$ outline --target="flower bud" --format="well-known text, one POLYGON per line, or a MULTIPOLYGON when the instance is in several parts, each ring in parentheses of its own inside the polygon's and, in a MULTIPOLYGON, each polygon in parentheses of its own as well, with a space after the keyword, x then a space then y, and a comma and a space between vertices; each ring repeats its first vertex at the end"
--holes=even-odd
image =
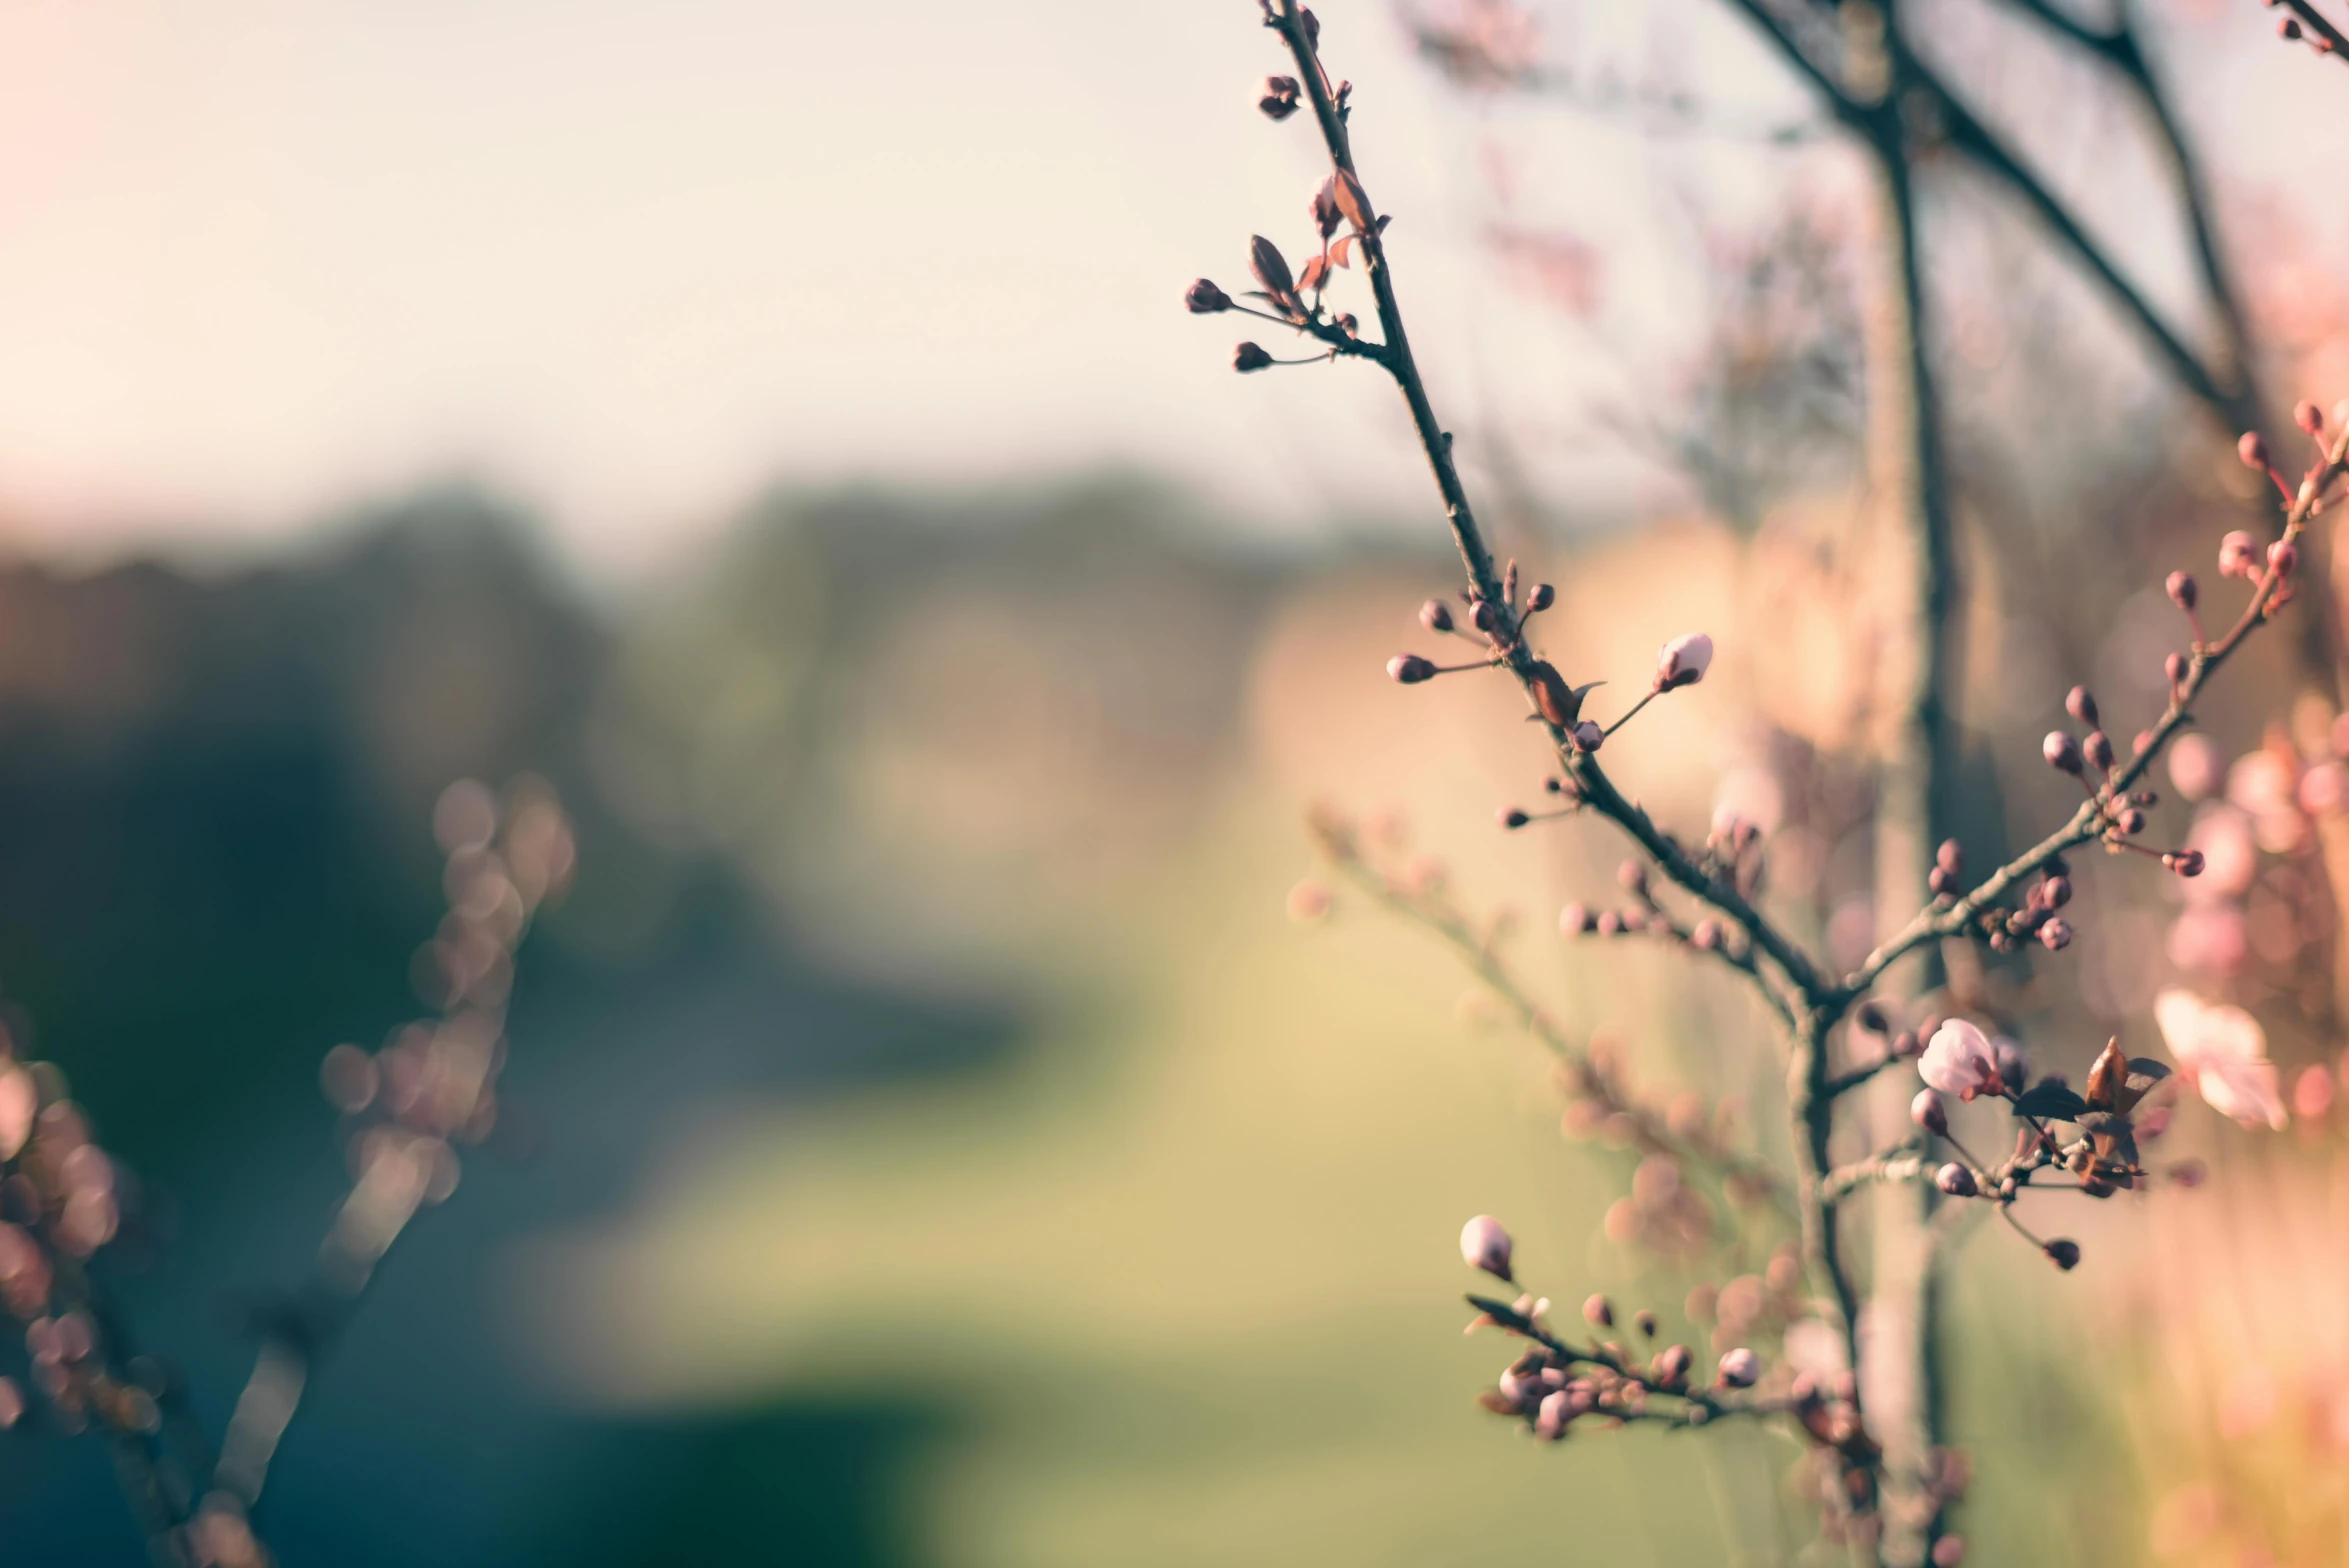
POLYGON ((1562 1440, 1574 1413, 1574 1401, 1567 1391, 1561 1388, 1545 1395, 1540 1403, 1534 1426, 1535 1435, 1543 1440, 1553 1442, 1562 1440))
POLYGON ((2170 573, 2164 584, 2170 598, 2183 610, 2192 611, 2198 606, 2198 586, 2195 579, 2187 572, 2181 570, 2170 573))
POLYGON ((2060 1238, 2047 1243, 2043 1249, 2046 1256, 2062 1270, 2068 1271, 2076 1267, 2080 1260, 2081 1254, 2079 1246, 2072 1240, 2060 1238))
POLYGON ((2147 823, 2145 813, 2140 809, 2132 806, 2119 813, 2115 823, 2121 833, 2128 836, 2134 836, 2144 831, 2147 823))
POLYGON ((1930 1556, 1931 1568, 1960 1568, 1966 1557, 1966 1542, 1963 1536, 1952 1534, 1943 1536, 1934 1543, 1930 1556))
POLYGON ((1431 598, 1424 603, 1419 612, 1419 621, 1431 633, 1442 634, 1452 632, 1455 624, 1452 614, 1447 603, 1443 599, 1431 598))
POLYGON ((1654 1359, 1653 1368, 1656 1381, 1667 1387, 1676 1387, 1685 1379, 1694 1358, 1688 1346, 1676 1344, 1667 1348, 1654 1359))
POLYGON ((2099 717, 2097 705, 2090 691, 2083 685, 2075 685, 2067 695, 2065 702, 2066 711, 2077 721, 2093 728, 2097 727, 2099 717))
POLYGON ((1972 1170, 1963 1164, 1952 1162, 1941 1166, 1935 1175, 1935 1184, 1939 1190, 1948 1195, 1959 1197, 1972 1197, 1978 1194, 1979 1188, 1972 1170))
POLYGON ((1506 1282, 1514 1282, 1511 1267, 1513 1242, 1505 1228, 1492 1216, 1478 1215, 1464 1226, 1460 1240, 1462 1256, 1467 1263, 1506 1282))
POLYGON ((1497 812, 1496 819, 1501 827, 1505 830, 1513 831, 1526 825, 1531 819, 1523 809, 1516 807, 1506 807, 1497 812))
POLYGON ((1296 111, 1299 105, 1301 90, 1298 80, 1285 76, 1269 76, 1260 84, 1258 103, 1260 111, 1275 122, 1284 120, 1296 111))
POLYGON ((1547 610, 1555 603, 1556 593, 1553 585, 1544 582, 1533 585, 1528 594, 1526 608, 1527 613, 1536 613, 1547 610))
POLYGON ((1199 314, 1223 312, 1231 309, 1233 303, 1229 296, 1211 280, 1200 278, 1190 285, 1185 295, 1185 303, 1191 313, 1199 314))
POLYGON ((2077 742, 2067 731, 2050 731, 2043 741, 2043 757, 2050 766, 2068 774, 2079 775, 2083 768, 2082 756, 2077 742))
POLYGON ((1659 654, 1655 686, 1658 691, 1668 691, 1698 683, 1706 673, 1713 655, 1713 642, 1705 633, 1693 633, 1676 637, 1664 645, 1659 654))
POLYGON ((2272 575, 2279 579, 2289 578, 2296 569, 2299 562, 2299 553, 2295 544, 2289 540, 2277 540, 2269 548, 2267 554, 2268 567, 2272 575))
POLYGON ((1582 1314, 1586 1321, 1596 1328, 1608 1328, 1613 1326, 1614 1316, 1610 1301, 1602 1294, 1593 1294, 1582 1304, 1582 1314))
POLYGON ((1658 1319, 1653 1311, 1643 1309, 1635 1315, 1634 1323, 1639 1333, 1644 1337, 1653 1339, 1658 1330, 1658 1319))
POLYGON ((1938 1093, 1930 1088, 1924 1088, 1913 1098, 1910 1109, 1910 1118, 1914 1124, 1935 1135, 1945 1135, 1949 1127, 1945 1104, 1938 1093))
POLYGON ((2324 428, 2324 413, 2313 401, 2303 399, 2295 405, 2294 419, 2297 426, 2311 436, 2318 436, 2324 428))
POLYGON ((1438 672, 1436 666, 1430 661, 1418 655, 1406 653, 1390 659, 1386 667, 1388 675, 1398 683, 1407 685, 1421 683, 1434 677, 1438 672))
POLYGON ((1761 1373, 1761 1364, 1757 1355, 1749 1348, 1737 1347, 1724 1354, 1718 1364, 1719 1381, 1728 1387, 1748 1388, 1758 1381, 1761 1373))
POLYGON ((2257 556, 2253 540, 2247 532, 2236 530, 2228 533, 2222 540, 2219 553, 2219 569, 2222 576, 2247 577, 2254 573, 2257 556))
POLYGON ((1470 612, 1471 623, 1478 632, 1491 633, 1498 624, 1498 613, 1490 602, 1480 599, 1472 604, 1470 612))
POLYGON ((2055 874, 2046 876, 2041 883, 2039 896, 2050 910, 2060 908, 2068 903, 2072 895, 2072 886, 2067 875, 2055 874))
MULTIPOLYGON (((2172 652, 2166 656, 2164 664, 2164 674, 2173 689, 2183 683, 2189 671, 2189 662, 2182 653, 2172 652)), ((2141 735, 2137 750, 2142 753, 2144 736, 2141 735)))
POLYGON ((2069 945, 2074 933, 2070 924, 2059 916, 2048 920, 2039 928, 2038 937, 2042 944, 2051 951, 2061 951, 2069 945))
POLYGON ((1708 917, 1699 920, 1691 931, 1690 944, 1701 951, 1714 951, 1720 948, 1722 941, 1722 928, 1718 920, 1708 917))
POLYGON ((1561 910, 1559 918, 1559 928, 1562 935, 1572 937, 1588 933, 1592 925, 1592 918, 1586 906, 1578 902, 1565 905, 1561 910))
POLYGON ((1274 363, 1272 356, 1259 345, 1251 341, 1244 341, 1234 347, 1233 368, 1240 373, 1250 373, 1269 367, 1274 363))
POLYGON ((2164 865, 2183 878, 2191 878, 2199 876, 2205 868, 2205 857, 2200 850, 2189 849, 2164 855, 2164 865))
POLYGON ((2243 464, 2260 472, 2266 472, 2270 467, 2270 454, 2262 436, 2257 431, 2246 431, 2240 436, 2237 447, 2238 457, 2243 464))
POLYGON ((1577 750, 1586 754, 1593 753, 1599 750, 1604 741, 1604 733, 1594 721, 1582 720, 1575 725, 1571 732, 1571 739, 1577 750))
POLYGON ((2114 752, 2109 736, 2099 729, 2091 731, 2082 743, 2082 753, 2085 760, 2101 771, 2110 770, 2114 760, 2114 752))

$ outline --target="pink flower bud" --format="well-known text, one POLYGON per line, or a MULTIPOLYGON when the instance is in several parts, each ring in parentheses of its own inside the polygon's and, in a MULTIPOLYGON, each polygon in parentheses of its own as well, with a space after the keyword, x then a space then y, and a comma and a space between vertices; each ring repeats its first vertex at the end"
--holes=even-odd
POLYGON ((1675 1344, 1659 1354, 1654 1360, 1653 1367, 1656 1380, 1667 1387, 1676 1387, 1685 1379, 1694 1358, 1688 1346, 1675 1344))
MULTIPOLYGON (((2169 684, 2174 688, 2184 682, 2189 670, 2189 662, 2182 653, 2172 652, 2165 657, 2164 674, 2169 684)), ((2141 753, 2151 732, 2141 732, 2136 749, 2141 753)))
POLYGON ((1507 1282, 1514 1282, 1511 1267, 1513 1242, 1505 1228, 1492 1216, 1480 1215, 1467 1222, 1461 1234, 1461 1253, 1467 1264, 1507 1282))
POLYGON ((1540 1403, 1534 1428, 1536 1435, 1546 1441, 1556 1442, 1563 1438, 1574 1413, 1574 1402, 1571 1395, 1563 1388, 1548 1393, 1540 1403))
POLYGON ((1285 76, 1269 76, 1260 84, 1258 103, 1260 111, 1275 122, 1284 120, 1296 111, 1299 105, 1301 90, 1298 80, 1285 76))
POLYGON ((1919 1077, 1932 1088, 1968 1101, 1986 1091, 1995 1092, 2003 1086, 1998 1062, 1988 1040, 1976 1026, 1962 1019, 1949 1019, 1935 1031, 1918 1062, 1919 1077))
POLYGON ((1667 691, 1698 683, 1704 676, 1713 655, 1713 642, 1707 634, 1693 633, 1677 637, 1666 643, 1660 651, 1656 677, 1656 690, 1667 691))
POLYGON ((2196 608, 2198 600, 2198 585, 2191 575, 2183 571, 2172 571, 2165 580, 2165 587, 2172 600, 2183 610, 2191 611, 2196 608))
POLYGON ((1424 603, 1419 612, 1419 621, 1431 633, 1442 634, 1451 632, 1454 628, 1454 619, 1447 603, 1441 599, 1431 598, 1424 603))
POLYGON ((2060 771, 2075 775, 2082 773, 2083 763, 2079 745, 2069 733, 2061 730, 2050 732, 2043 741, 2043 756, 2047 763, 2060 771))
POLYGON ((1233 368, 1240 373, 1250 373, 1269 367, 1274 363, 1272 356, 1258 344, 1250 341, 1244 341, 1234 347, 1233 368))
POLYGON ((1545 582, 1535 584, 1529 592, 1526 607, 1527 613, 1536 613, 1547 610, 1555 603, 1556 596, 1554 586, 1545 582))
POLYGON ((2049 909, 2062 908, 2072 897, 2072 886, 2067 876, 2058 874, 2045 877, 2040 885, 2039 896, 2049 909))
POLYGON ((2066 711, 2077 721, 2093 728, 2098 724, 2098 709, 2092 694, 2083 684, 2070 689, 2065 702, 2066 711))
POLYGON ((2074 935, 2073 928, 2061 916, 2047 920, 2039 929, 2038 938, 2049 951, 2061 951, 2069 945, 2074 935))
POLYGON ((1593 1294, 1582 1304, 1582 1315, 1593 1327, 1604 1328, 1613 1327, 1614 1315, 1610 1301, 1602 1294, 1593 1294))
POLYGON ((2236 529, 2223 537, 2219 553, 2219 569, 2222 576, 2237 577, 2248 577, 2254 572, 2257 555, 2253 540, 2247 532, 2236 529))
POLYGON ((1962 1164, 1951 1162, 1940 1167, 1935 1176, 1935 1184, 1943 1193, 1958 1197, 1972 1197, 1978 1194, 1979 1188, 1973 1173, 1970 1168, 1962 1164))
POLYGON ((1576 936, 1586 934, 1591 928, 1591 916, 1589 910, 1582 903, 1569 903, 1562 908, 1559 918, 1559 926, 1562 936, 1576 936))
POLYGON ((1488 633, 1492 632, 1498 624, 1498 613, 1490 602, 1479 599, 1470 607, 1471 622, 1478 631, 1488 633))
POLYGON ((1722 941, 1722 928, 1718 920, 1709 917, 1699 920, 1692 930, 1690 938, 1691 945, 1702 951, 1714 951, 1720 948, 1722 941))
POLYGON ((1398 683, 1407 685, 1421 683, 1434 677, 1438 672, 1436 666, 1430 661, 1418 655, 1405 653, 1390 659, 1386 667, 1388 675, 1398 683))
POLYGON ((2311 436, 2319 435, 2324 427, 2324 413, 2313 401, 2303 399, 2295 405, 2294 419, 2297 426, 2311 436))
POLYGON ((2196 849, 2188 849, 2163 856, 2165 865, 2182 878, 2192 878, 2201 875, 2206 864, 2203 852, 2196 849))
POLYGON ((1729 1351, 1720 1358, 1718 1372, 1720 1382, 1728 1387, 1747 1388, 1752 1386, 1760 1379, 1761 1365, 1758 1357, 1750 1348, 1738 1347, 1729 1351))
POLYGON ((1581 720, 1571 730, 1571 739, 1577 750, 1586 754, 1598 752, 1605 739, 1604 731, 1593 721, 1581 720))
POLYGON ((2114 750, 2109 736, 2099 729, 2090 732, 2081 743, 2082 756, 2087 763, 2102 771, 2108 771, 2114 763, 2114 750))
POLYGON ((1932 1568, 1960 1568, 1966 1557, 1966 1539, 1960 1535, 1950 1534, 1942 1537, 1934 1543, 1930 1559, 1932 1568))
POLYGON ((2289 540, 2279 540, 2271 544, 2267 553, 2268 566, 2272 574, 2279 579, 2291 577, 2299 562, 2299 555, 2296 545, 2289 540))
POLYGON ((1185 303, 1191 313, 1199 314, 1223 312, 1232 308, 1232 299, 1211 280, 1200 278, 1190 285, 1185 295, 1185 303))
POLYGON ((2240 461, 2254 470, 2265 472, 2271 467, 2269 451, 2262 436, 2257 431, 2246 431, 2239 437, 2237 450, 2240 461))
POLYGON ((2043 1249, 2044 1253, 2061 1270, 2068 1271, 2077 1266, 2081 1257, 2080 1249, 2076 1242, 2060 1238, 2047 1243, 2043 1249))
POLYGON ((1939 1094, 1929 1087, 1920 1090, 1911 1102, 1910 1119, 1918 1126, 1938 1136, 1946 1134, 1949 1125, 1945 1105, 1939 1094))

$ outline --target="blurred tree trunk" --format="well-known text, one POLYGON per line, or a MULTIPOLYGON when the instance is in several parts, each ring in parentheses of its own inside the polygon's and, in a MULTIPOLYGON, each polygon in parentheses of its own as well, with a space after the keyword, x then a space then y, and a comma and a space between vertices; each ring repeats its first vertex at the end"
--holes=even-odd
MULTIPOLYGON (((1874 847, 1878 935, 1888 938, 1930 900, 1927 878, 1951 820, 1948 793, 1958 762, 1951 699, 1954 560, 1946 459, 1929 356, 1909 148, 1896 110, 1875 118, 1867 144, 1878 183, 1876 274, 1864 315, 1867 359, 1867 474, 1880 547, 1899 560, 1900 613, 1888 617, 1882 659, 1899 684, 1879 770, 1874 847)), ((1939 1511, 1927 1487, 1931 1455, 1941 1440, 1935 1347, 1938 1329, 1929 1233, 1931 1188, 1891 1182, 1875 1189, 1871 1288, 1863 1319, 1866 1371, 1863 1399, 1871 1430, 1886 1449, 1883 1560, 1893 1568, 1921 1568, 1931 1547, 1939 1511)), ((1909 1074, 1889 1074, 1874 1087, 1873 1147, 1885 1147, 1906 1133, 1909 1074)), ((1938 956, 1930 952, 1897 983, 1904 1001, 1940 985, 1938 956)))

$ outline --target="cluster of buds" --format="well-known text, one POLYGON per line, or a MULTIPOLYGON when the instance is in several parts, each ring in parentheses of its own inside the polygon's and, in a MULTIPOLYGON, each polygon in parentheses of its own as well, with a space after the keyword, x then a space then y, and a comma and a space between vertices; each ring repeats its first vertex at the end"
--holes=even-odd
MULTIPOLYGON (((1501 600, 1489 601, 1472 588, 1460 592, 1461 611, 1456 615, 1449 601, 1434 597, 1421 604, 1417 619, 1431 635, 1458 637, 1476 646, 1483 656, 1471 662, 1443 666, 1417 653, 1402 653, 1388 661, 1388 677, 1403 685, 1420 684, 1438 675, 1494 668, 1522 647, 1528 619, 1556 604, 1556 591, 1549 583, 1532 583, 1520 594, 1520 572, 1514 559, 1504 569, 1501 600)), ((1551 669, 1549 677, 1557 682, 1556 704, 1569 714, 1568 727, 1578 717, 1582 700, 1597 683, 1579 688, 1568 687, 1551 669)))
MULTIPOLYGON (((94 1419, 118 1435, 142 1438, 158 1430, 165 1375, 158 1364, 142 1360, 117 1366, 95 1312, 86 1268, 89 1260, 119 1234, 131 1188, 129 1177, 93 1138, 86 1116, 68 1096, 64 1077, 49 1063, 18 1061, 5 1038, 0 1038, 0 1157, 8 1172, 0 1182, 0 1305, 25 1326, 30 1375, 57 1426, 74 1433, 94 1419)), ((0 1378, 0 1426, 13 1426, 26 1411, 26 1393, 12 1380, 0 1378)))
MULTIPOLYGON (((1351 313, 1328 310, 1322 299, 1337 270, 1351 267, 1357 245, 1366 237, 1384 233, 1390 217, 1373 214, 1366 194, 1350 171, 1336 170, 1314 191, 1308 210, 1318 238, 1318 251, 1294 270, 1276 242, 1262 235, 1251 237, 1249 267, 1258 287, 1241 296, 1257 304, 1243 304, 1210 279, 1198 278, 1184 291, 1185 308, 1193 314, 1243 313, 1287 327, 1321 342, 1326 352, 1298 360, 1279 360, 1253 340, 1235 345, 1233 369, 1245 374, 1283 364, 1318 363, 1349 354, 1383 362, 1384 350, 1361 337, 1359 320, 1351 313), (1338 233, 1348 223, 1352 232, 1338 233)), ((1286 76, 1267 80, 1262 105, 1273 118, 1285 118, 1297 105, 1297 82, 1286 76)))
POLYGON ((1720 1355, 1741 1344, 1777 1342, 1793 1325, 1811 1319, 1812 1305, 1803 1293, 1804 1273, 1799 1255, 1792 1246, 1780 1246, 1760 1271, 1738 1274, 1721 1283, 1701 1282, 1691 1288, 1684 1302, 1684 1313, 1692 1324, 1709 1326, 1713 1351, 1720 1355))
MULTIPOLYGON (((1620 906, 1594 909, 1578 900, 1562 906, 1557 925, 1565 937, 1647 935, 1705 952, 1721 952, 1742 963, 1750 957, 1745 945, 1733 943, 1719 918, 1704 916, 1687 925, 1680 924, 1656 897, 1643 862, 1628 858, 1619 869, 1619 881, 1632 900, 1620 906)), ((1521 825, 1504 817, 1504 826, 1521 825)))
MULTIPOLYGON (((2277 25, 2278 36, 2286 42, 2304 42, 2317 54, 2349 58, 2349 42, 2340 31, 2302 0, 2290 0, 2296 13, 2280 18, 2277 25)), ((2265 0, 2270 7, 2289 2, 2287 0, 2265 0)), ((2300 408, 2313 411, 2315 405, 2303 402, 2300 408)))
POLYGON ((374 1054, 348 1043, 329 1050, 320 1066, 321 1090, 344 1118, 344 1142, 355 1183, 321 1253, 321 1266, 340 1290, 355 1295, 389 1245, 420 1207, 439 1204, 454 1191, 460 1174, 458 1147, 488 1139, 499 1118, 498 1078, 505 1061, 504 1021, 513 983, 515 951, 543 902, 567 888, 576 856, 570 826, 551 789, 533 780, 515 785, 502 803, 484 786, 468 779, 448 787, 435 808, 434 831, 447 857, 443 881, 449 907, 433 940, 419 950, 415 966, 416 988, 440 1016, 400 1027, 374 1054))
POLYGON ((1646 1247, 1666 1257, 1689 1258, 1717 1231, 1717 1220, 1687 1175, 1692 1166, 1718 1173, 1725 1197, 1742 1208, 1760 1208, 1783 1196, 1774 1172, 1738 1150, 1739 1115, 1733 1102, 1713 1103, 1692 1089, 1651 1096, 1633 1082, 1615 1041, 1601 1034, 1583 1056, 1560 1067, 1559 1080, 1565 1099, 1560 1132, 1571 1140, 1594 1140, 1609 1148, 1639 1154, 1630 1196, 1610 1208, 1605 1224, 1608 1235, 1621 1244, 1646 1247))
MULTIPOLYGON (((1581 1314, 1595 1334, 1589 1345, 1569 1344, 1548 1322, 1551 1301, 1527 1293, 1507 1302, 1472 1294, 1467 1299, 1478 1311, 1467 1331, 1494 1326, 1529 1342, 1478 1401, 1487 1410, 1519 1420, 1533 1435, 1550 1442, 1562 1441, 1575 1421, 1594 1416, 1610 1427, 1645 1419, 1700 1426, 1722 1415, 1758 1413, 1778 1408, 1735 1397, 1762 1381, 1765 1367, 1752 1349, 1736 1345, 1718 1356, 1709 1380, 1696 1373, 1697 1357, 1686 1344, 1655 1345, 1660 1326, 1654 1313, 1642 1310, 1633 1317, 1640 1346, 1594 1336, 1616 1328, 1616 1309, 1603 1295, 1590 1296, 1581 1314)), ((1462 1256, 1472 1266, 1514 1285, 1511 1244, 1506 1230, 1490 1216, 1477 1216, 1463 1229, 1462 1256)))
MULTIPOLYGON (((2073 1090, 2064 1075, 2049 1073, 2033 1081, 2020 1053, 1991 1043, 1976 1026, 1960 1018, 1942 1022, 1918 1061, 1925 1087, 1911 1104, 1911 1119, 1929 1139, 1952 1139, 1945 1094, 1966 1102, 1984 1096, 2005 1100, 2020 1123, 2011 1156, 1990 1167, 1952 1160, 1934 1171, 1935 1186, 1953 1198, 1982 1198, 2010 1207, 2041 1172, 2065 1171, 2091 1197, 2106 1197, 2149 1178, 2138 1145, 2159 1136, 2171 1118, 2167 1104, 2145 1104, 2170 1076, 2170 1067, 2154 1059, 2125 1057, 2111 1040, 2092 1065, 2084 1092, 2073 1090), (2069 1137, 2058 1134, 2058 1125, 2074 1129, 2069 1137)), ((2061 1239, 2041 1243, 2043 1253, 2064 1270, 2075 1266, 2081 1257, 2076 1243, 2061 1239)), ((2190 1186, 2199 1174, 2190 1167, 2172 1174, 2190 1186)))

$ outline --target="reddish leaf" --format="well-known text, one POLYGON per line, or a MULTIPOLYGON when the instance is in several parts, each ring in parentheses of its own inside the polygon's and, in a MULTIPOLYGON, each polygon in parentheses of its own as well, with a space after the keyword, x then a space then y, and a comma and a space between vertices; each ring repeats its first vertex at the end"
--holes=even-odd
POLYGON ((1297 278, 1299 290, 1318 290, 1324 287, 1329 269, 1325 257, 1317 255, 1308 259, 1297 278))
POLYGON ((1330 247, 1329 254, 1332 261, 1337 267, 1350 267, 1350 255, 1356 236, 1348 235, 1334 241, 1330 247))
POLYGON ((1335 201, 1340 211, 1359 231, 1371 228, 1373 221, 1369 201, 1358 180, 1349 170, 1338 169, 1333 176, 1335 201))

